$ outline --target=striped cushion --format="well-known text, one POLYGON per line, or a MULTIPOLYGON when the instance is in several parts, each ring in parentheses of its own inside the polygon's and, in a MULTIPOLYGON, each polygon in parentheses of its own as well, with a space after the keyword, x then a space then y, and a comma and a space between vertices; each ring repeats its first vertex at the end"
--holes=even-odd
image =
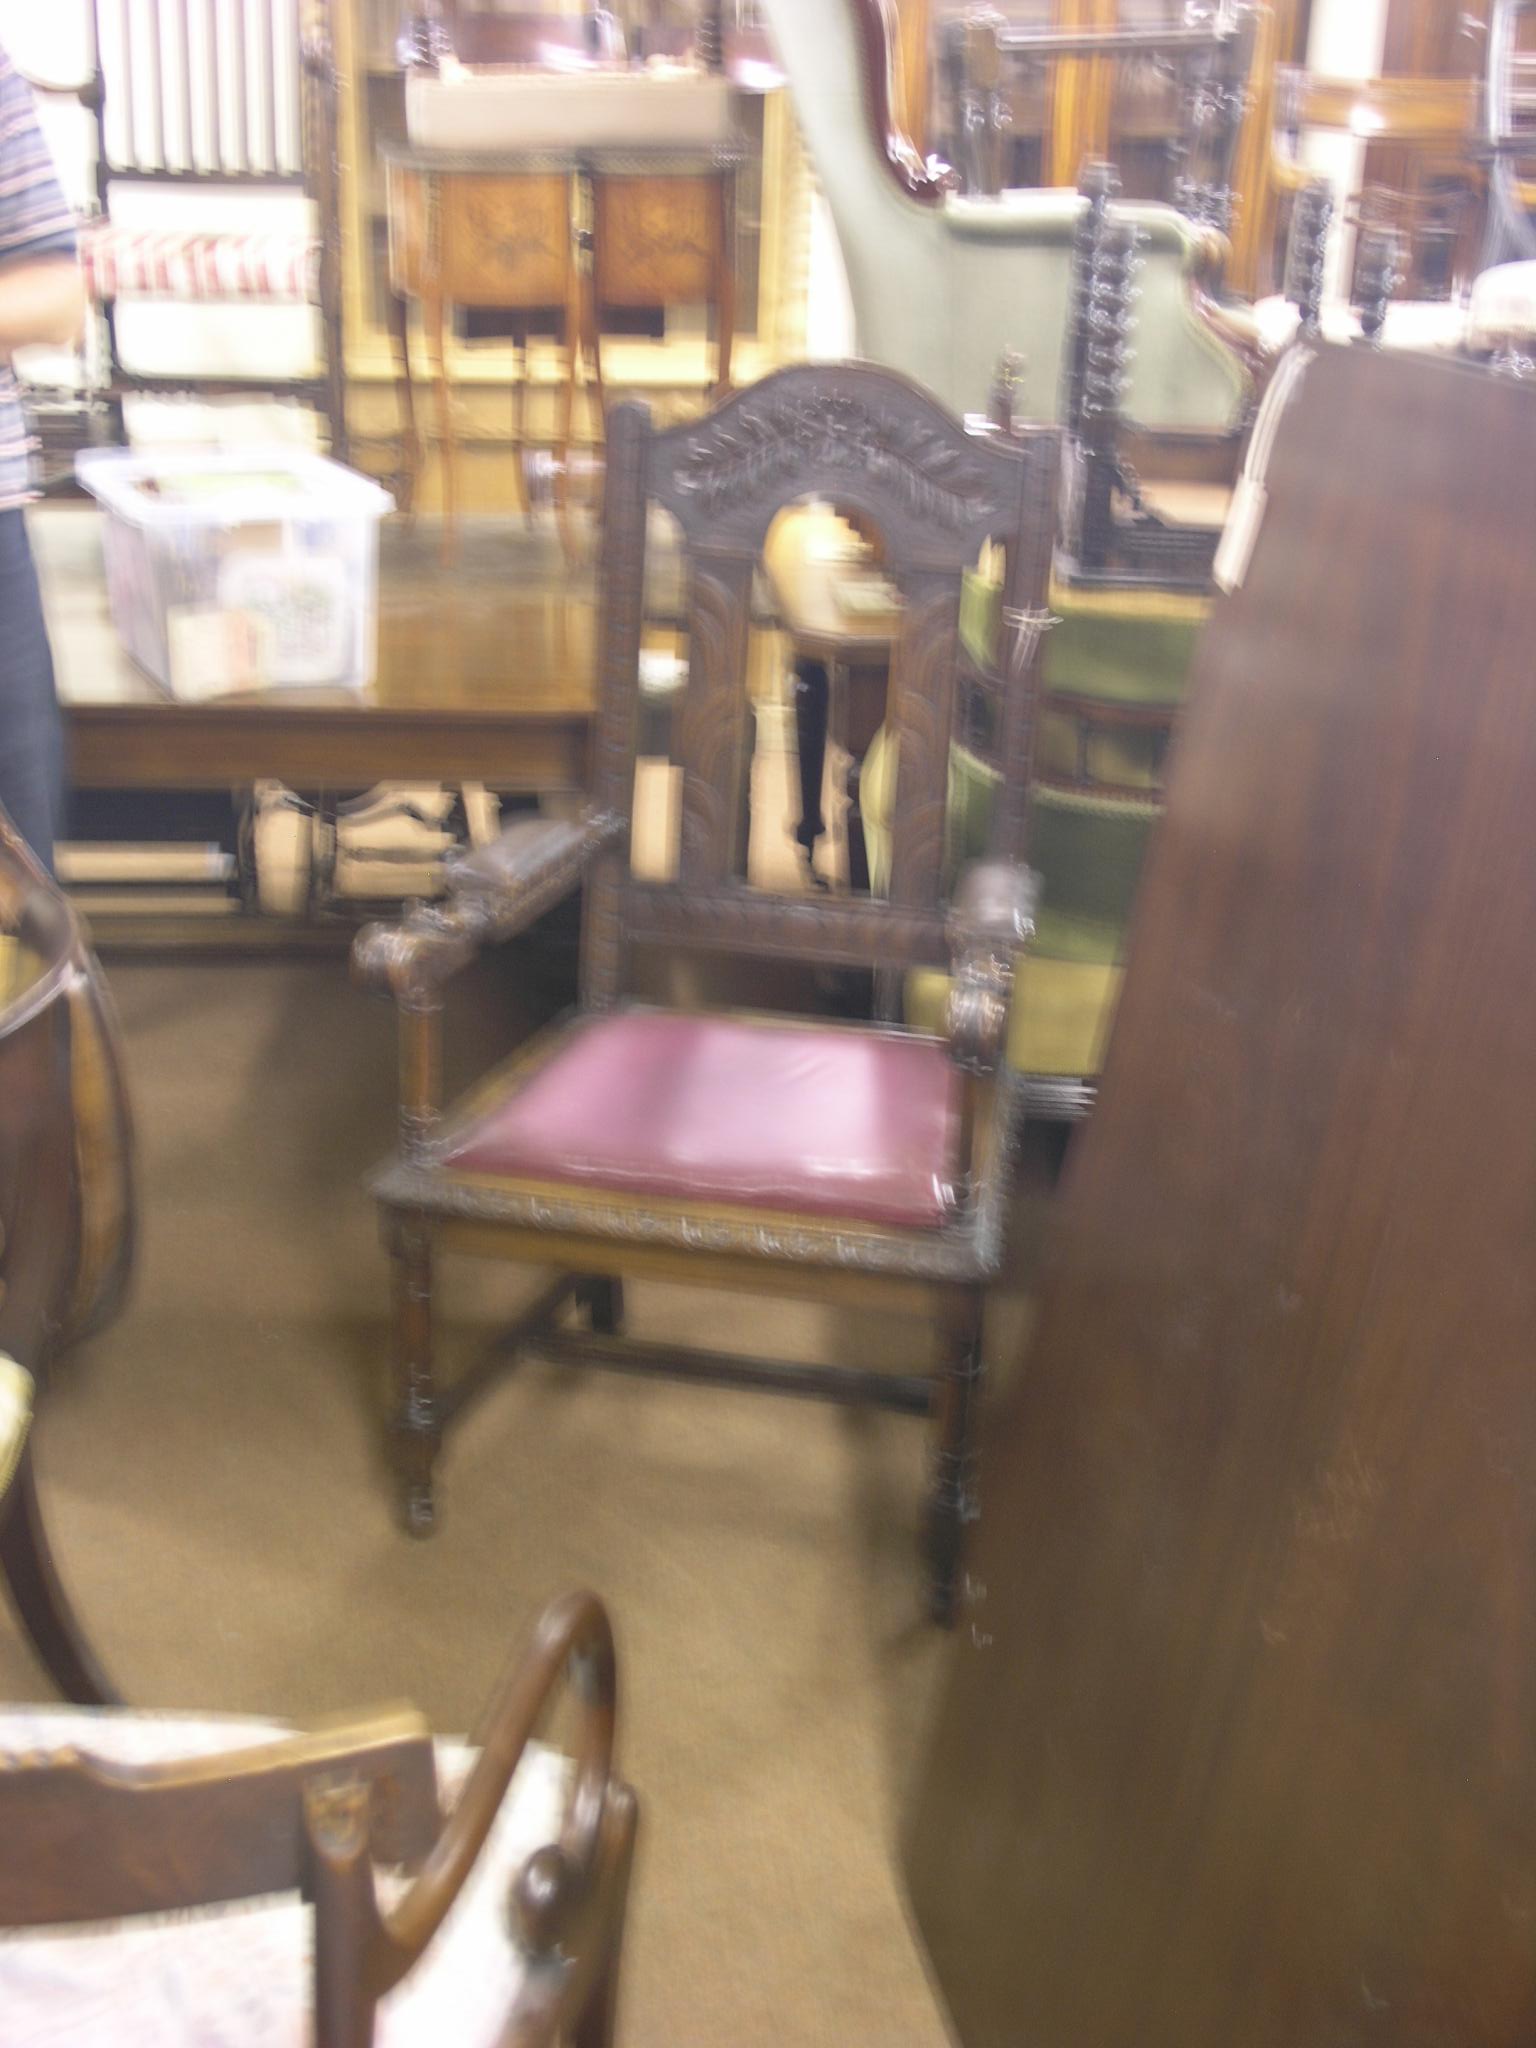
POLYGON ((319 244, 313 237, 273 233, 217 234, 176 230, 129 230, 105 223, 87 227, 81 234, 81 253, 90 295, 100 303, 127 296, 150 296, 188 300, 254 299, 306 302, 318 296, 319 244))

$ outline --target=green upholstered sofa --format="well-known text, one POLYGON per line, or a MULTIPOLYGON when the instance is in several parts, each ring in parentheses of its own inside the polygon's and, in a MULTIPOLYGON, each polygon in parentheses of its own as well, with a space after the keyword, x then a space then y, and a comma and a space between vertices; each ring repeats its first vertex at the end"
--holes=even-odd
MULTIPOLYGON (((1120 986, 1125 938, 1149 837, 1160 811, 1162 753, 1183 696, 1198 631, 1211 606, 1208 597, 1146 589, 1079 590, 1063 585, 1052 590, 1052 608, 1060 622, 1046 639, 1036 785, 1032 794, 1030 860, 1044 883, 1035 941, 1018 966, 1009 1036, 1010 1063, 1041 1084, 1040 1098, 1069 1114, 1085 1107, 1102 1062, 1120 986)), ((951 747, 947 852, 953 868, 986 852, 998 772, 968 746, 951 747)), ((873 889, 888 882, 896 755, 883 728, 865 758, 859 792, 873 889)), ((968 593, 962 628, 969 655, 983 668, 991 664, 997 639, 996 588, 977 581, 968 593)), ((906 1019, 917 1028, 939 1030, 948 979, 936 970, 911 974, 905 990, 906 1019)))

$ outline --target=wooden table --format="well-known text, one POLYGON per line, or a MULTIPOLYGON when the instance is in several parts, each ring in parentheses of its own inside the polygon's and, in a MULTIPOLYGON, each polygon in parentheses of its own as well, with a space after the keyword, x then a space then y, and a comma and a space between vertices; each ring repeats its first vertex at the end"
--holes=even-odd
MULTIPOLYGON (((514 314, 514 346, 526 350, 529 319, 541 309, 556 310, 567 359, 555 453, 563 457, 571 432, 576 381, 582 359, 589 363, 600 409, 604 407, 600 336, 602 310, 704 302, 713 313, 718 341, 716 391, 728 389, 734 317, 734 174, 743 154, 736 145, 684 151, 636 148, 453 154, 396 141, 384 145, 396 351, 402 370, 408 501, 422 462, 408 340, 408 303, 419 303, 437 387, 446 546, 451 551, 457 503, 456 446, 445 347, 450 307, 503 310, 514 314)), ((514 379, 513 447, 521 449, 526 375, 514 379)))
POLYGON ((593 698, 594 609, 589 588, 563 580, 464 578, 448 589, 396 562, 381 579, 378 673, 365 691, 278 690, 202 703, 177 702, 127 657, 107 616, 97 514, 83 507, 60 507, 32 519, 65 714, 72 782, 85 790, 181 791, 239 787, 272 777, 303 793, 365 788, 378 781, 479 782, 504 793, 541 794, 584 786, 593 698))
POLYGON ((828 735, 852 757, 847 780, 850 887, 868 890, 869 880, 859 805, 859 764, 885 718, 891 650, 901 631, 900 610, 859 611, 847 607, 841 596, 850 586, 877 578, 880 573, 854 530, 831 509, 811 508, 782 516, 769 536, 764 564, 777 615, 790 642, 795 670, 794 705, 800 776, 801 814, 795 836, 809 864, 826 826, 821 802, 828 735))

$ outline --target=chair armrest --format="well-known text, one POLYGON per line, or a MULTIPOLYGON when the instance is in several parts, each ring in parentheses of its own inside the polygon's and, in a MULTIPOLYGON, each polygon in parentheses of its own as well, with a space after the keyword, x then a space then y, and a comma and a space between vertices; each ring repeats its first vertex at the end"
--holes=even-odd
POLYGON ((359 981, 408 1003, 429 1000, 484 945, 515 936, 579 885, 592 859, 622 838, 627 822, 612 812, 589 812, 575 822, 532 817, 513 824, 489 847, 448 860, 446 894, 440 902, 416 904, 398 925, 370 924, 357 934, 352 953, 353 973, 359 981))
POLYGON ((946 1030, 953 1059, 966 1071, 982 1074, 995 1070, 1005 1042, 1016 954, 1033 935, 1040 880, 1033 870, 1011 862, 996 860, 973 863, 961 871, 947 922, 951 959, 951 985, 947 1003, 946 1030))

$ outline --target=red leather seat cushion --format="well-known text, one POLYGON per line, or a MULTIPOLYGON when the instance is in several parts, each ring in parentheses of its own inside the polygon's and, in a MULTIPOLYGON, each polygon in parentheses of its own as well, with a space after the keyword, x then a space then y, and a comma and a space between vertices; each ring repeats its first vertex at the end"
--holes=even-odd
POLYGON ((931 1041, 847 1029, 762 1023, 734 1017, 639 1011, 584 1019, 544 1065, 452 1142, 445 1161, 455 1171, 819 1215, 911 1228, 937 1228, 950 1209, 958 1130, 958 1080, 944 1049, 931 1041))

